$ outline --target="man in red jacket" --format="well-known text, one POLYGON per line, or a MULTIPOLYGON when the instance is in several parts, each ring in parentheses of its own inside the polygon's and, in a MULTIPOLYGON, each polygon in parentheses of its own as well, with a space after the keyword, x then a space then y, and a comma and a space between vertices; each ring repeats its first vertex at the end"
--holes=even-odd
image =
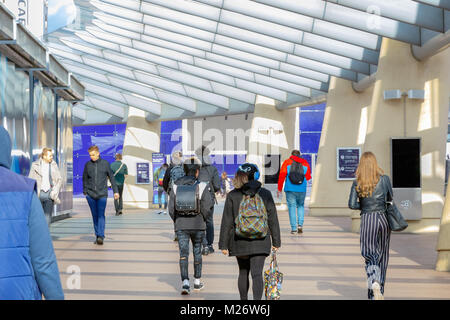
POLYGON ((288 207, 291 227, 291 234, 303 233, 304 211, 304 203, 306 195, 307 181, 311 179, 311 170, 307 161, 300 157, 300 151, 293 150, 290 158, 284 161, 280 171, 277 196, 280 198, 284 183, 284 190, 286 194, 286 199, 288 207))

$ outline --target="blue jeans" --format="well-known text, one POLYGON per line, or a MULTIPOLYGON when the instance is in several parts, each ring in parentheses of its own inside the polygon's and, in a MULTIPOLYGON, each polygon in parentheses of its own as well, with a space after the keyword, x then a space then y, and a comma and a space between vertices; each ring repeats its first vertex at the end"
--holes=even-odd
POLYGON ((105 211, 107 202, 107 198, 94 199, 88 195, 87 194, 86 198, 90 207, 94 225, 95 234, 97 237, 101 237, 103 238, 105 237, 104 233, 105 227, 105 211))
POLYGON ((176 234, 178 238, 178 242, 180 255, 180 262, 181 281, 189 280, 188 271, 189 247, 189 243, 191 239, 193 244, 194 266, 194 278, 201 279, 202 265, 202 256, 201 252, 202 244, 202 240, 206 232, 202 230, 177 230, 176 234))
POLYGON ((213 245, 214 237, 214 222, 213 220, 214 206, 211 210, 209 215, 206 221, 206 230, 205 235, 202 242, 203 246, 204 247, 213 245))
POLYGON ((289 215, 290 222, 292 231, 297 231, 297 226, 303 226, 304 220, 304 203, 306 195, 306 192, 298 192, 286 191, 286 198, 288 207, 289 215))

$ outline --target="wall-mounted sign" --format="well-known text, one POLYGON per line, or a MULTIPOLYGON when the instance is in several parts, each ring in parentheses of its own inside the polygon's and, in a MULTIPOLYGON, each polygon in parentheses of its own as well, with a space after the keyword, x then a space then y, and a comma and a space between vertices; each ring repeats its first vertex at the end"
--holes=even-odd
POLYGON ((355 179, 355 172, 359 164, 360 157, 361 153, 361 148, 357 147, 337 147, 337 180, 351 180, 355 179))
POLYGON ((37 37, 41 37, 44 32, 44 14, 45 4, 44 0, 1 0, 6 6, 17 18, 17 22, 23 24, 29 30, 37 37))
MULTIPOLYGON (((154 177, 153 182, 153 204, 158 204, 158 188, 161 181, 162 183, 162 177, 163 177, 161 172, 157 177, 156 173, 157 171, 166 161, 166 156, 162 153, 152 153, 152 157, 153 177, 154 177)), ((165 198, 163 202, 166 201, 165 198)))
POLYGON ((149 162, 144 162, 142 163, 137 163, 136 166, 137 171, 136 180, 136 184, 150 184, 150 166, 149 162))

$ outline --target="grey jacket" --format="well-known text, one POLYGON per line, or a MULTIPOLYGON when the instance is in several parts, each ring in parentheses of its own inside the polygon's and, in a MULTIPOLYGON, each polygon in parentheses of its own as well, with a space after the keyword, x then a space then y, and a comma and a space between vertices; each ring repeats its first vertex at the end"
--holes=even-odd
MULTIPOLYGON (((174 190, 171 190, 170 194, 168 207, 170 216, 175 224, 175 231, 186 230, 206 230, 206 224, 205 222, 212 211, 214 205, 214 201, 209 190, 209 186, 206 184, 200 197, 200 214, 193 216, 184 216, 178 215, 175 211, 175 196, 174 190)), ((190 185, 194 184, 198 180, 194 177, 190 176, 186 176, 177 180, 176 185, 190 185)))
MULTIPOLYGON (((50 197, 56 204, 60 204, 61 202, 59 198, 59 194, 61 189, 62 184, 62 180, 58 166, 55 161, 52 161, 50 166, 52 182, 51 180, 52 189, 51 187, 50 197)), ((29 174, 29 178, 36 180, 37 184, 37 189, 38 197, 40 193, 43 178, 42 175, 42 164, 44 160, 40 159, 34 162, 33 161, 29 174)))

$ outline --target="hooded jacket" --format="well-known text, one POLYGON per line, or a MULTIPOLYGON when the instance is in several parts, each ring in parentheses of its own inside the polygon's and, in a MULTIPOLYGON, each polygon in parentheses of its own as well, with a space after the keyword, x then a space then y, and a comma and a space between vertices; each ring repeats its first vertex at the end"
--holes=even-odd
POLYGON ((215 200, 215 193, 219 191, 221 186, 221 180, 217 168, 212 165, 210 154, 210 150, 208 148, 201 146, 203 147, 198 148, 195 153, 197 157, 201 162, 201 167, 198 179, 203 182, 210 183, 212 196, 215 200))
MULTIPOLYGON (((200 214, 193 216, 184 216, 178 215, 175 211, 175 201, 174 190, 171 190, 169 200, 169 214, 175 224, 175 231, 186 230, 206 230, 206 224, 205 222, 208 218, 212 211, 211 208, 214 204, 208 185, 204 184, 203 192, 200 195, 200 214)), ((198 181, 195 177, 189 176, 184 176, 176 181, 175 185, 179 186, 182 185, 192 185, 198 181)))
POLYGON ((281 240, 279 223, 276 209, 271 192, 266 189, 261 187, 261 183, 255 180, 251 180, 240 189, 235 189, 229 193, 226 199, 222 218, 219 242, 219 250, 229 250, 229 256, 244 256, 261 254, 268 256, 271 252, 272 246, 277 247, 281 247, 281 240), (269 231, 268 235, 262 239, 245 239, 235 235, 235 221, 238 216, 240 204, 245 195, 254 196, 258 193, 262 199, 267 210, 269 231))
POLYGON ((307 183, 306 180, 311 180, 311 170, 309 165, 307 161, 302 158, 292 155, 290 158, 283 162, 283 164, 280 170, 279 178, 278 183, 278 191, 282 191, 284 183, 284 190, 290 192, 288 191, 297 192, 306 192, 307 183), (290 182, 288 175, 290 171, 291 166, 294 161, 299 163, 303 166, 305 177, 304 182, 300 185, 295 185, 290 182))
POLYGON ((35 181, 10 171, 11 161, 11 138, 4 128, 0 126, 0 209, 0 258, 0 300, 40 300, 43 294, 46 299, 64 299, 64 296, 59 276, 59 272, 50 235, 41 204, 35 191, 36 185, 35 181))

